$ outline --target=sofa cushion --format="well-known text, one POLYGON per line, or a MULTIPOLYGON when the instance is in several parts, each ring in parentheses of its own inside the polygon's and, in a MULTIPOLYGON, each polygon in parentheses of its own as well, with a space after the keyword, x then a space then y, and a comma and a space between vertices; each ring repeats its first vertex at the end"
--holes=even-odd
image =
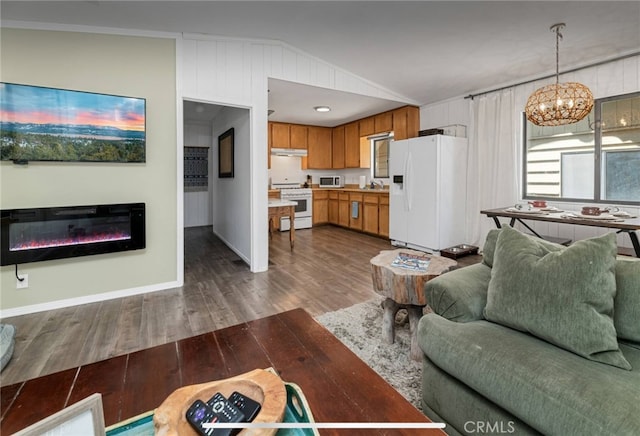
POLYGON ((479 263, 452 271, 428 281, 425 287, 425 297, 434 312, 448 319, 460 322, 466 322, 483 319, 483 311, 486 304, 487 287, 491 276, 491 268, 483 264, 479 263))
POLYGON ((640 428, 640 416, 637 412, 640 401, 640 350, 621 343, 621 347, 634 368, 630 372, 586 359, 527 334, 487 321, 476 321, 468 323, 455 323, 432 313, 424 316, 418 324, 418 341, 425 355, 438 367, 537 430, 544 434, 636 434, 640 428))
POLYGON ((640 343, 640 259, 635 258, 623 259, 619 258, 616 264, 616 280, 617 290, 614 302, 614 324, 619 338, 637 342, 640 343))
POLYGON ((615 234, 611 233, 600 237, 578 241, 564 250, 550 251, 547 247, 514 229, 507 227, 502 230, 497 240, 484 315, 486 319, 523 331, 527 331, 545 340, 589 359, 626 369, 632 369, 619 349, 613 319, 613 302, 616 290, 615 268, 617 247, 615 234))

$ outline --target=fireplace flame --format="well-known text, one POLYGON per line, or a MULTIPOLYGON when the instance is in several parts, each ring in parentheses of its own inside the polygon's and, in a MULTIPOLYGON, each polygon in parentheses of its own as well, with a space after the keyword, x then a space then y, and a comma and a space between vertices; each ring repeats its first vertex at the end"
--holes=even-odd
POLYGON ((9 249, 9 251, 20 251, 36 249, 57 247, 78 245, 127 240, 131 239, 131 235, 123 232, 116 233, 101 234, 87 235, 79 235, 72 237, 56 239, 34 240, 14 243, 9 249))

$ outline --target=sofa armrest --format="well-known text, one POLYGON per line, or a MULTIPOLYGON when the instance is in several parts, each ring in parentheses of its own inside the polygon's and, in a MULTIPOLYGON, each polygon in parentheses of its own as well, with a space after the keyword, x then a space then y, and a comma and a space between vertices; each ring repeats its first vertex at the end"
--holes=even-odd
POLYGON ((447 319, 457 322, 466 322, 484 319, 483 313, 487 300, 487 290, 491 275, 491 268, 485 264, 479 263, 448 272, 428 282, 425 287, 425 295, 429 305, 435 313, 447 319))

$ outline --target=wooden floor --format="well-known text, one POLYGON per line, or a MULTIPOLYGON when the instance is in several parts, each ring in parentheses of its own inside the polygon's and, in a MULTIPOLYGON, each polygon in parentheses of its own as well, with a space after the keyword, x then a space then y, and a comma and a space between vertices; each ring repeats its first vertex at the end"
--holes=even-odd
MULTIPOLYGON (((205 227, 185 229, 185 283, 183 287, 135 296, 10 318, 2 321, 16 325, 17 335, 14 356, 0 376, 0 385, 4 386, 55 372, 189 337, 296 308, 305 308, 313 317, 377 297, 372 288, 369 260, 381 250, 393 248, 388 241, 332 226, 297 231, 295 251, 290 252, 288 233, 275 232, 270 243, 269 271, 253 274, 244 262, 205 227)), ((465 262, 475 262, 477 257, 470 257, 465 262)))

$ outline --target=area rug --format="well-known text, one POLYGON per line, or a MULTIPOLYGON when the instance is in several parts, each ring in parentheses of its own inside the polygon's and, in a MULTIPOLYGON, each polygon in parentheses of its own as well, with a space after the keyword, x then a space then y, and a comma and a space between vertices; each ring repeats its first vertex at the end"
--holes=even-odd
MULTIPOLYGON (((317 321, 330 331, 369 366, 373 369, 411 403, 421 411, 420 397, 421 383, 421 362, 413 361, 409 355, 410 345, 409 324, 396 322, 396 332, 394 344, 385 344, 382 340, 382 318, 383 310, 381 306, 382 299, 375 299, 316 317, 317 321)), ((395 320, 400 321, 402 313, 395 320)))

